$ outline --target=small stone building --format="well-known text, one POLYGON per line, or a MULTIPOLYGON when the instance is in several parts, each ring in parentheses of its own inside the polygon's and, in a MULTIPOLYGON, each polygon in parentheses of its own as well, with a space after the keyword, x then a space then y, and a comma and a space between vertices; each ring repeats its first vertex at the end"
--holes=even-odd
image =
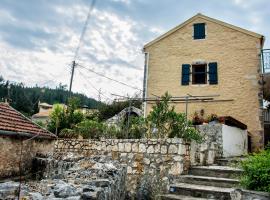
POLYGON ((19 175, 20 173, 25 174, 31 170, 32 166, 32 161, 36 154, 49 154, 53 152, 54 147, 54 143, 56 136, 48 131, 40 127, 29 119, 14 109, 6 103, 0 103, 0 179, 19 175))
MULTIPOLYGON (((167 91, 174 97, 197 96, 212 96, 213 98, 206 99, 199 101, 195 99, 189 102, 188 107, 188 117, 192 118, 195 112, 199 112, 204 109, 206 115, 216 114, 219 116, 230 116, 246 124, 251 137, 253 150, 262 148, 264 143, 262 108, 262 87, 260 84, 262 71, 260 54, 264 44, 264 36, 206 16, 201 14, 197 14, 188 20, 148 43, 144 46, 145 60, 144 85, 144 97, 147 99, 162 95, 167 91)), ((186 112, 186 106, 185 101, 174 103, 176 111, 181 112, 186 112)), ((148 101, 145 105, 145 114, 149 113, 153 104, 148 101)))

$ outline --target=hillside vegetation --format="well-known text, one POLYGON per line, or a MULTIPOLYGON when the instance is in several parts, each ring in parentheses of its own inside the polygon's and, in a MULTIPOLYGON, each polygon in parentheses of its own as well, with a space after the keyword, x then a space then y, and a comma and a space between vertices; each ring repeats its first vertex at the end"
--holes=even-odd
MULTIPOLYGON (((12 83, 8 80, 3 80, 5 79, 0 75, 0 101, 4 101, 5 99, 9 97, 9 101, 11 106, 17 110, 21 112, 27 116, 30 116, 38 112, 38 101, 45 102, 50 104, 61 103, 67 103, 68 93, 66 85, 59 84, 59 86, 54 89, 46 87, 40 87, 37 85, 34 87, 28 87, 21 83, 12 83)), ((83 94, 77 93, 72 93, 72 96, 79 98, 81 106, 86 105, 90 108, 96 108, 101 104, 93 98, 90 98, 83 94)))

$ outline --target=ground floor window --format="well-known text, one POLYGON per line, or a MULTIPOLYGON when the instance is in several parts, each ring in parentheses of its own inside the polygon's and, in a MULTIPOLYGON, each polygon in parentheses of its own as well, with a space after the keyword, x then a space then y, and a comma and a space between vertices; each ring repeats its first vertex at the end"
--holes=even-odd
POLYGON ((201 64, 199 65, 192 65, 192 84, 206 84, 207 82, 207 65, 205 64, 201 64))

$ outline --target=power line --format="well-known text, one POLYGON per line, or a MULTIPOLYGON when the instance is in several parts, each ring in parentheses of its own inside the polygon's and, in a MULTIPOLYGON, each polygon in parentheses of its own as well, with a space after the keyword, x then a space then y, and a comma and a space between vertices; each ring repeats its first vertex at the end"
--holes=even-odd
POLYGON ((108 96, 103 93, 98 89, 86 78, 84 74, 79 71, 79 73, 88 83, 92 88, 98 92, 98 94, 103 95, 101 96, 106 97, 104 98, 111 101, 112 99, 108 97, 108 96))
POLYGON ((126 86, 131 88, 134 89, 141 91, 143 90, 138 88, 123 82, 117 80, 110 77, 106 76, 105 75, 95 71, 94 70, 83 66, 84 65, 78 64, 76 64, 82 68, 83 68, 87 70, 100 76, 110 80, 126 86))
POLYGON ((75 61, 78 55, 80 47, 84 37, 89 21, 91 14, 91 13, 94 8, 96 1, 97 0, 92 0, 91 4, 90 4, 86 20, 82 30, 78 45, 75 51, 74 58, 73 60, 75 61))
POLYGON ((72 69, 70 81, 69 94, 69 98, 71 95, 72 86, 73 80, 74 72, 76 64, 76 62, 75 62, 79 53, 79 50, 82 42, 88 25, 92 10, 93 10, 96 2, 96 0, 92 0, 91 4, 89 8, 86 20, 81 33, 78 45, 75 51, 74 57, 72 63, 72 69))

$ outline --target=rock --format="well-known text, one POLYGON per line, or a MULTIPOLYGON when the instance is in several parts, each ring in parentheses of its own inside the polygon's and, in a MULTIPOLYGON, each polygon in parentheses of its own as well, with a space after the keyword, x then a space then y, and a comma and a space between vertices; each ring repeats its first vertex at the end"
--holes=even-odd
POLYGON ((67 200, 80 200, 82 198, 79 196, 73 196, 75 197, 69 197, 65 199, 67 200))
POLYGON ((168 149, 168 153, 171 154, 176 154, 178 151, 177 147, 175 146, 177 145, 170 145, 168 149))
POLYGON ((144 158, 143 160, 144 164, 149 165, 150 164, 150 160, 148 158, 144 158))
POLYGON ((134 143, 133 145, 132 143, 132 152, 137 153, 139 151, 139 147, 138 143, 134 143))
POLYGON ((182 139, 180 138, 172 138, 171 141, 171 143, 176 144, 182 143, 182 139))
POLYGON ((18 192, 19 183, 11 181, 7 182, 5 182, 0 184, 0 199, 4 199, 8 196, 13 196, 17 194, 18 192))
POLYGON ((132 167, 128 166, 127 169, 127 173, 130 174, 132 173, 132 167))
POLYGON ((55 196, 55 197, 60 198, 66 198, 72 196, 77 196, 78 194, 77 189, 74 187, 68 184, 63 181, 59 181, 57 185, 54 188, 54 192, 53 192, 55 196))
POLYGON ((174 156, 173 159, 175 161, 182 161, 183 159, 183 157, 179 156, 174 156))
POLYGON ((126 143, 125 146, 125 152, 131 152, 131 143, 126 143))
POLYGON ((139 152, 143 153, 146 152, 146 148, 145 144, 139 144, 139 152))
POLYGON ((150 145, 147 150, 147 153, 151 154, 154 153, 154 147, 151 145, 150 145))
POLYGON ((44 199, 42 195, 38 192, 32 192, 34 193, 29 193, 29 195, 31 198, 31 200, 43 200, 44 199))
POLYGON ((160 144, 156 144, 155 147, 154 153, 155 152, 156 153, 160 153, 160 144))
POLYGON ((86 192, 82 194, 81 197, 82 200, 98 200, 98 196, 97 192, 86 192))
POLYGON ((182 173, 183 169, 183 164, 179 162, 177 162, 173 164, 170 169, 169 172, 170 175, 180 175, 182 173))
POLYGON ((186 146, 182 144, 180 144, 178 148, 178 154, 181 155, 185 155, 186 153, 186 146))
POLYGON ((124 144, 123 143, 119 143, 118 146, 118 150, 121 152, 125 151, 124 150, 124 144))
POLYGON ((167 146, 166 145, 162 145, 161 148, 161 154, 167 154, 167 146))

